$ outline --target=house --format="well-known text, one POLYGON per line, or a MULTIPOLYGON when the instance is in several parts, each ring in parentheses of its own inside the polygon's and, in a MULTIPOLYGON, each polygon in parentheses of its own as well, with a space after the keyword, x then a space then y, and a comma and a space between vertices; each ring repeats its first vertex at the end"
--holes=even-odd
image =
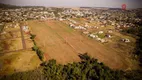
POLYGON ((71 23, 69 25, 72 29, 75 25, 71 23))
POLYGON ((106 31, 109 33, 110 33, 114 32, 111 30, 106 31))
POLYGON ((59 17, 59 21, 62 21, 66 19, 60 18, 59 17))
POLYGON ((90 34, 89 37, 94 38, 92 39, 96 38, 96 35, 92 34, 90 34))
POLYGON ((80 26, 76 26, 76 27, 73 28, 75 29, 86 30, 88 30, 84 27, 80 26))
POLYGON ((98 38, 98 34, 97 36, 96 33, 93 33, 88 36, 92 38, 95 39, 93 38, 98 38))
POLYGON ((97 38, 98 41, 101 41, 101 38, 97 38))
POLYGON ((107 41, 105 39, 101 39, 100 42, 103 43, 107 41))
POLYGON ((25 33, 29 33, 30 31, 29 32, 29 27, 27 26, 23 26, 22 28, 25 33))
POLYGON ((124 42, 127 43, 131 42, 130 41, 130 40, 126 38, 121 40, 124 42))
POLYGON ((101 34, 105 33, 102 31, 97 32, 100 34, 101 34))
POLYGON ((108 34, 104 36, 108 37, 106 38, 112 38, 112 36, 108 34))
POLYGON ((86 35, 90 33, 88 31, 84 31, 86 32, 83 32, 83 34, 87 34, 86 35))

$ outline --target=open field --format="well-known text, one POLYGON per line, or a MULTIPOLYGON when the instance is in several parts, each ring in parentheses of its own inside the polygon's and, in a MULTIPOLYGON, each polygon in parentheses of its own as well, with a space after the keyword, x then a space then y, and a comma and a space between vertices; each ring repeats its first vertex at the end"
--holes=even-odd
MULTIPOLYGON (((31 70, 33 70, 38 67, 41 62, 36 53, 37 52, 32 51, 31 47, 33 47, 33 43, 31 39, 30 40, 30 35, 27 34, 23 32, 23 34, 21 34, 22 30, 21 28, 20 30, 20 25, 16 27, 16 28, 12 26, 8 27, 9 28, 4 27, 3 31, 0 34, 0 76, 3 75, 11 74, 15 73, 20 72, 31 70), (25 48, 22 46, 25 45, 25 48), (25 43, 22 42, 24 41, 25 43)), ((9 23, 7 23, 7 25, 12 25, 9 23)))
POLYGON ((132 64, 129 58, 124 54, 116 50, 106 46, 98 42, 83 35, 76 31, 71 28, 70 28, 64 23, 60 21, 51 20, 47 21, 28 21, 28 25, 30 26, 32 33, 36 35, 36 41, 38 45, 45 53, 49 60, 50 59, 56 59, 58 63, 60 63, 65 64, 69 62, 80 61, 79 57, 78 56, 80 52, 82 54, 87 52, 89 55, 97 59, 101 62, 103 62, 108 66, 114 69, 130 69, 132 68, 132 64))
POLYGON ((0 45, 1 43, 0 48, 1 46, 2 50, 0 50, 1 52, 0 53, 4 51, 4 52, 7 51, 5 52, 12 51, 22 49, 22 43, 20 38, 18 38, 16 39, 6 40, 0 41, 0 45))
POLYGON ((20 72, 31 70, 33 70, 39 66, 40 61, 38 57, 34 51, 26 50, 25 51, 13 52, 12 52, 8 54, 6 54, 2 56, 0 56, 0 76, 2 75, 11 74, 15 73, 20 72))

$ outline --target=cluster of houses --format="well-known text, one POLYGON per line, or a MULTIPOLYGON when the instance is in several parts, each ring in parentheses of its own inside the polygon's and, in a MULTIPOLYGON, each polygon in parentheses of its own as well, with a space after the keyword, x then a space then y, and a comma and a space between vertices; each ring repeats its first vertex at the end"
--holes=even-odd
MULTIPOLYGON (((83 34, 87 35, 89 37, 98 41, 102 43, 106 43, 110 41, 108 40, 114 37, 111 35, 113 32, 114 31, 110 29, 105 32, 100 30, 100 31, 94 33, 90 32, 88 32, 90 31, 86 29, 89 29, 85 27, 87 26, 79 26, 81 25, 77 26, 75 24, 71 23, 70 22, 69 27, 70 27, 76 30, 81 30, 83 34)), ((122 38, 120 41, 127 43, 128 43, 131 41, 127 38, 122 38)), ((96 25, 95 27, 91 28, 92 29, 96 29, 96 25)))
POLYGON ((84 23, 84 25, 78 25, 80 24, 75 21, 76 20, 69 19, 66 20, 70 21, 69 26, 72 28, 79 30, 85 30, 93 28, 100 28, 96 26, 89 26, 88 23, 84 23))
POLYGON ((134 10, 130 11, 132 10, 128 11, 124 11, 126 12, 119 10, 120 11, 116 10, 91 10, 93 9, 87 10, 76 10, 68 9, 70 10, 66 10, 61 13, 63 17, 64 14, 65 17, 63 18, 76 18, 80 17, 87 18, 88 20, 88 22, 94 21, 99 22, 102 27, 104 27, 108 25, 112 25, 113 26, 118 30, 120 30, 124 28, 135 27, 135 25, 133 25, 137 22, 141 22, 142 21, 140 17, 137 16, 137 10, 134 10))
POLYGON ((16 9, 5 9, 1 10, 0 15, 0 22, 11 22, 16 21, 14 22, 28 20, 36 19, 40 20, 38 19, 42 19, 55 18, 55 14, 54 13, 49 11, 47 7, 47 9, 41 8, 20 8, 16 9))
POLYGON ((66 8, 62 8, 61 7, 59 11, 58 9, 60 8, 53 8, 39 7, 30 7, 24 8, 20 7, 22 8, 12 9, 1 9, 0 16, 0 22, 5 22, 20 21, 32 19, 40 19, 44 20, 49 19, 57 19, 61 21, 66 19, 73 18, 86 18, 90 21, 88 22, 95 21, 99 21, 102 26, 111 25, 109 24, 113 25, 118 28, 123 27, 129 27, 134 26, 134 24, 130 22, 140 22, 141 20, 141 18, 137 17, 137 14, 138 10, 126 11, 125 12, 120 10, 105 10, 92 8, 88 9, 83 9, 79 8, 79 9, 66 8))
POLYGON ((73 25, 75 24, 70 23, 69 27, 70 25, 70 27, 75 29, 78 30, 88 30, 86 28, 80 25, 79 26, 73 25))
MULTIPOLYGON (((19 25, 19 23, 15 23, 17 22, 13 23, 10 23, 5 25, 3 29, 0 33, 0 36, 5 36, 6 37, 7 36, 8 37, 7 35, 11 35, 9 37, 13 38, 19 37, 17 36, 19 35, 15 32, 19 32, 20 30, 20 26, 21 28, 21 29, 24 33, 29 34, 30 32, 30 30, 28 26, 26 25, 22 25, 24 26, 19 25)), ((0 38, 1 38, 2 37, 0 37, 0 38)))
MULTIPOLYGON (((76 8, 78 9, 70 8, 55 8, 37 7, 29 7, 25 8, 22 7, 15 9, 0 9, 0 25, 1 23, 12 22, 16 22, 28 20, 36 20, 34 19, 40 20, 44 20, 53 19, 57 20, 62 21, 66 20, 70 22, 69 25, 72 28, 78 30, 82 30, 83 34, 85 34, 89 36, 90 37, 102 42, 107 42, 107 40, 103 39, 102 39, 97 35, 100 34, 105 34, 105 38, 109 38, 113 37, 109 34, 113 33, 112 30, 108 30, 107 34, 106 35, 103 31, 93 32, 89 32, 88 29, 97 29, 101 27, 106 27, 109 25, 113 26, 115 29, 115 31, 121 31, 126 28, 135 27, 136 27, 135 23, 142 22, 142 18, 137 16, 142 16, 141 14, 137 15, 137 13, 142 11, 142 10, 137 9, 135 10, 130 10, 126 11, 120 10, 99 9, 91 8, 86 9, 76 8), (74 20, 72 19, 74 18, 83 18, 87 19, 87 21, 83 23, 85 24, 80 24, 74 20), (88 23, 94 22, 92 21, 99 23, 99 26, 89 26, 88 23)), ((29 31, 29 30, 28 26, 23 26, 23 28, 24 32, 28 33, 29 31)), ((123 42, 130 42, 130 40, 126 39, 122 39, 123 42)), ((15 27, 16 29, 16 26, 12 26, 15 27)), ((7 28, 6 26, 5 28, 7 28)))
MULTIPOLYGON (((71 9, 70 11, 68 10, 61 13, 64 14, 68 16, 67 20, 70 21, 69 25, 72 29, 73 28, 77 30, 82 30, 83 32, 83 34, 85 34, 92 38, 97 40, 103 43, 106 42, 107 42, 109 41, 107 40, 112 38, 112 35, 109 35, 113 33, 114 32, 111 29, 107 31, 107 33, 102 32, 104 31, 99 31, 97 34, 96 32, 94 33, 89 32, 88 29, 99 29, 97 28, 102 27, 113 26, 115 30, 114 31, 121 31, 126 28, 134 27, 138 27, 135 24, 135 22, 141 22, 142 20, 134 15, 135 14, 137 13, 133 12, 129 12, 129 11, 124 13, 120 11, 121 12, 117 11, 111 11, 113 12, 106 10, 108 11, 103 11, 102 13, 98 12, 97 14, 97 12, 95 13, 95 11, 93 12, 90 12, 86 14, 84 12, 86 11, 82 12, 77 10, 72 11, 71 9), (83 17, 83 19, 85 15, 89 15, 85 17, 88 21, 83 24, 85 25, 80 25, 80 24, 73 20, 72 19, 72 18, 83 17), (87 24, 91 22, 94 21, 98 22, 100 26, 90 26, 87 24), (104 38, 101 38, 97 35, 100 34, 105 34, 104 38), (77 15, 77 13, 83 14, 81 15, 77 15), (70 17, 71 16, 73 16, 75 17, 70 17), (119 14, 116 13, 119 12, 119 14), (119 17, 117 16, 118 14, 119 16, 119 17), (96 14, 92 14, 94 13, 96 14)), ((119 39, 123 42, 127 43, 131 42, 130 40, 126 38, 121 38, 123 39, 119 39)))
MULTIPOLYGON (((88 37, 90 37, 97 40, 98 41, 100 41, 102 43, 108 42, 106 39, 102 38, 101 39, 98 35, 98 33, 93 33, 88 35, 90 36, 88 37)), ((99 34, 103 34, 101 33, 99 33, 99 34)))
POLYGON ((92 10, 88 10, 76 9, 66 9, 68 10, 64 10, 61 14, 72 18, 81 17, 86 17, 90 15, 94 15, 93 14, 91 11, 92 10))
MULTIPOLYGON (((83 32, 83 34, 87 35, 87 36, 89 36, 90 38, 96 39, 97 41, 100 41, 102 43, 109 42, 105 39, 104 38, 111 38, 111 35, 104 35, 104 32, 103 31, 99 31, 98 33, 90 33, 88 29, 93 29, 96 28, 96 26, 93 27, 92 26, 90 26, 87 23, 84 26, 81 26, 81 25, 77 26, 77 24, 75 24, 75 23, 78 23, 73 20, 69 20, 71 22, 69 23, 69 27, 70 27, 76 30, 81 30, 83 32), (104 37, 103 38, 99 36, 99 35, 103 35, 104 37), (98 35, 98 34, 100 34, 98 35), (74 23, 74 24, 73 24, 74 23)), ((111 33, 111 31, 109 31, 111 33)))

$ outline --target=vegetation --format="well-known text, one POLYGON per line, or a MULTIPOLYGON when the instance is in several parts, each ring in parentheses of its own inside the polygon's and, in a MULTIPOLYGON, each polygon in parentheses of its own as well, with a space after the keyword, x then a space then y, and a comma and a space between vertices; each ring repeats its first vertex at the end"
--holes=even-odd
POLYGON ((31 35, 30 39, 34 40, 36 36, 37 35, 29 34, 31 35))
POLYGON ((114 71, 107 67, 102 63, 98 63, 97 60, 98 59, 91 58, 86 54, 82 55, 79 55, 82 60, 81 62, 76 63, 74 62, 73 64, 61 65, 56 65, 56 61, 54 60, 50 60, 48 63, 46 62, 41 65, 44 67, 43 70, 45 79, 50 80, 106 80, 104 79, 109 80, 117 80, 115 79, 122 80, 124 78, 123 73, 124 72, 118 71, 114 71))
POLYGON ((7 4, 0 3, 0 8, 5 9, 12 9, 25 8, 40 8, 38 7, 43 8, 45 7, 41 6, 19 6, 7 4))
POLYGON ((34 46, 32 48, 33 51, 37 51, 36 52, 40 60, 43 61, 43 57, 44 59, 43 54, 43 53, 38 47, 36 44, 35 40, 34 40, 36 36, 37 35, 29 34, 31 35, 30 39, 31 38, 34 44, 34 46))
POLYGON ((0 80, 43 80, 42 77, 43 77, 41 71, 41 69, 36 69, 36 70, 25 72, 19 72, 11 75, 7 75, 2 77, 0 77, 0 80))
POLYGON ((134 53, 134 55, 137 55, 140 62, 140 66, 142 67, 142 25, 138 26, 140 27, 136 27, 128 28, 122 31, 124 33, 132 34, 133 35, 139 37, 137 38, 136 47, 134 53))
POLYGON ((32 47, 32 49, 34 52, 35 50, 40 60, 43 61, 43 57, 44 59, 43 54, 43 52, 36 46, 38 45, 34 45, 34 47, 32 47))
POLYGON ((99 38, 103 39, 104 37, 105 39, 105 33, 101 33, 103 34, 97 34, 99 38))
POLYGON ((139 56, 140 65, 142 68, 142 25, 139 30, 139 34, 138 32, 139 39, 137 39, 137 43, 136 50, 135 54, 139 56))
POLYGON ((126 72, 117 70, 113 70, 103 64, 98 62, 97 59, 91 58, 86 54, 80 54, 79 57, 81 58, 81 62, 75 62, 71 64, 72 63, 70 63, 66 65, 56 64, 56 60, 50 60, 47 62, 43 62, 41 65, 41 67, 33 71, 26 72, 13 74, 14 75, 4 76, 0 78, 2 80, 141 80, 142 78, 142 72, 140 71, 130 71, 126 72))
POLYGON ((21 7, 13 5, 5 4, 0 3, 0 8, 7 9, 14 9, 19 8, 21 7))

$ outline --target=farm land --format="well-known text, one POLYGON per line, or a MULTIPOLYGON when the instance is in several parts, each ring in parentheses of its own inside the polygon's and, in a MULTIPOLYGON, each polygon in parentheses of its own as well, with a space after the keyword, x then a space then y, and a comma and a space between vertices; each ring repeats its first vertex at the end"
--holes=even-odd
MULTIPOLYGON (((71 63, 75 61, 80 61, 79 57, 77 56, 80 54, 87 53, 95 58, 99 59, 100 62, 103 62, 108 66, 114 69, 127 69, 134 68, 137 66, 132 66, 133 63, 127 53, 128 52, 129 54, 130 50, 125 49, 128 47, 131 47, 128 49, 133 49, 133 47, 129 44, 126 43, 124 47, 123 45, 123 49, 122 51, 121 47, 117 47, 117 46, 118 44, 116 39, 119 37, 126 37, 118 33, 113 33, 113 35, 119 35, 110 41, 112 42, 105 43, 101 43, 93 39, 82 33, 82 30, 76 30, 70 27, 69 26, 69 21, 65 20, 66 21, 49 20, 45 21, 38 21, 34 20, 36 21, 27 21, 27 22, 31 29, 32 33, 36 35, 36 39, 35 39, 37 43, 46 55, 47 55, 48 59, 53 59, 57 60, 58 63, 64 64, 71 63), (114 47, 115 45, 116 47, 114 47)), ((134 41, 132 44, 135 42, 135 39, 131 38, 133 37, 126 36, 129 38, 134 41)), ((92 30, 90 28, 90 33, 91 31, 93 32, 97 31, 96 29, 92 30)), ((108 30, 103 28, 102 29, 97 30, 102 30, 108 30)), ((82 21, 84 20, 79 20, 82 21)), ((79 23, 81 23, 80 21, 79 23)), ((93 23, 92 25, 94 25, 93 23)))

